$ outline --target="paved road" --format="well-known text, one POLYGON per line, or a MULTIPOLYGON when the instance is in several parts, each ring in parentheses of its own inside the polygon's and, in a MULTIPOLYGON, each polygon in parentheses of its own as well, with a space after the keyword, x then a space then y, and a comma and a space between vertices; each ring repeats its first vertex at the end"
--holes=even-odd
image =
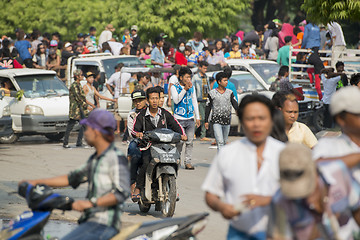
MULTIPOLYGON (((84 163, 93 151, 93 149, 63 149, 61 143, 48 141, 45 137, 37 136, 35 137, 23 137, 16 144, 10 145, 0 145, 0 218, 11 218, 19 214, 27 208, 24 200, 16 194, 17 188, 17 182, 23 179, 31 179, 55 176, 65 174, 84 163)), ((216 149, 209 149, 210 144, 195 140, 194 147, 193 162, 196 168, 194 171, 180 169, 177 181, 180 200, 176 206, 175 217, 201 212, 210 212, 209 221, 205 230, 199 235, 199 239, 225 239, 227 228, 227 222, 222 218, 220 214, 212 212, 206 205, 204 201, 204 194, 200 188, 211 163, 213 157, 216 153, 216 149)), ((155 211, 153 205, 148 214, 144 214, 140 213, 137 205, 128 200, 125 205, 125 212, 122 218, 125 226, 144 221, 148 221, 161 219, 161 213, 155 211)), ((69 188, 56 190, 59 192, 80 199, 85 198, 86 186, 81 186, 76 192, 69 188)), ((77 212, 67 212, 64 214, 59 211, 52 215, 53 219, 65 220, 75 222, 79 215, 77 212)), ((118 140, 115 144, 126 153, 126 145, 124 145, 118 140)), ((230 141, 236 140, 236 137, 230 137, 230 141)), ((71 139, 74 143, 76 139, 71 139)), ((67 227, 66 230, 72 229, 67 227)))

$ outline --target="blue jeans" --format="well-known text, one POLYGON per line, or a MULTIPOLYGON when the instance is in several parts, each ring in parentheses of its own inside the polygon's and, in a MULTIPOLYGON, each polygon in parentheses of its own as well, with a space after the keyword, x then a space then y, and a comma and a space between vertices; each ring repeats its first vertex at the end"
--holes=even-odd
POLYGON ((142 154, 138 146, 136 141, 132 140, 129 145, 128 148, 128 158, 130 155, 130 174, 131 184, 133 184, 136 182, 138 171, 142 164, 142 154))
POLYGON ((85 222, 80 224, 77 228, 61 239, 64 240, 107 240, 111 238, 117 234, 118 232, 115 228, 93 222, 85 222))
POLYGON ((217 146, 218 151, 219 150, 221 146, 225 145, 228 138, 228 137, 230 130, 230 125, 223 125, 216 123, 214 123, 213 126, 214 133, 217 146))
POLYGON ((266 238, 266 234, 265 232, 261 232, 254 234, 251 235, 243 232, 241 232, 234 228, 230 225, 229 228, 227 236, 227 240, 265 240, 266 238))

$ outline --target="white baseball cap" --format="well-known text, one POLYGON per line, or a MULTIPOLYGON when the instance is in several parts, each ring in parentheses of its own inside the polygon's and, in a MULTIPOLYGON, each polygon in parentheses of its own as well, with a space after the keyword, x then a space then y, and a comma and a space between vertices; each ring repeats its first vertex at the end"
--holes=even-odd
POLYGON ((339 90, 333 95, 331 99, 330 110, 332 116, 336 116, 338 114, 342 112, 346 112, 354 114, 360 114, 360 88, 356 86, 346 86, 348 87, 344 87, 339 90))

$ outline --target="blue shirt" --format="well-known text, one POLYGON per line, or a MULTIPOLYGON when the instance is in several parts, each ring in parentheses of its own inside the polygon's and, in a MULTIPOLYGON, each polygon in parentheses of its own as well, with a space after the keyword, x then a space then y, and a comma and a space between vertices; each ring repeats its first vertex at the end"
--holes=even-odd
MULTIPOLYGON (((235 85, 231 82, 229 80, 226 88, 227 89, 228 89, 232 91, 233 92, 236 99, 238 102, 238 96, 235 85)), ((212 89, 214 89, 218 87, 218 84, 216 80, 215 82, 212 89)))
MULTIPOLYGON (((158 47, 156 47, 152 50, 151 55, 151 60, 155 61, 155 62, 164 64, 165 60, 165 55, 161 47, 160 51, 158 47)), ((155 65, 155 67, 160 67, 159 65, 155 65)))
POLYGON ((313 48, 314 47, 319 47, 320 49, 320 30, 318 26, 311 23, 310 23, 305 26, 303 39, 302 44, 302 48, 309 49, 313 48))
POLYGON ((31 59, 32 58, 30 53, 28 49, 30 48, 31 50, 31 45, 29 41, 25 40, 20 40, 15 43, 15 48, 18 50, 20 57, 23 61, 27 59, 31 59))

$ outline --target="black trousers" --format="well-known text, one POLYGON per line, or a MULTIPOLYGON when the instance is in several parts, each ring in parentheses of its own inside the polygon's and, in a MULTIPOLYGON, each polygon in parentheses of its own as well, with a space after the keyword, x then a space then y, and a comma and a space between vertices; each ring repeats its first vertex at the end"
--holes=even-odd
POLYGON ((145 187, 145 178, 146 170, 148 166, 151 159, 151 154, 150 149, 147 150, 142 152, 142 165, 139 171, 139 173, 137 179, 137 184, 136 182, 137 188, 142 189, 145 187))
MULTIPOLYGON (((72 130, 76 123, 80 121, 79 120, 71 119, 68 122, 63 142, 63 145, 68 145, 69 137, 72 130)), ((81 125, 78 135, 76 146, 81 146, 82 144, 83 135, 84 131, 84 125, 81 125)))
POLYGON ((324 110, 325 108, 324 114, 324 118, 323 122, 324 128, 332 128, 334 126, 333 119, 330 113, 330 105, 328 104, 324 104, 324 110))

